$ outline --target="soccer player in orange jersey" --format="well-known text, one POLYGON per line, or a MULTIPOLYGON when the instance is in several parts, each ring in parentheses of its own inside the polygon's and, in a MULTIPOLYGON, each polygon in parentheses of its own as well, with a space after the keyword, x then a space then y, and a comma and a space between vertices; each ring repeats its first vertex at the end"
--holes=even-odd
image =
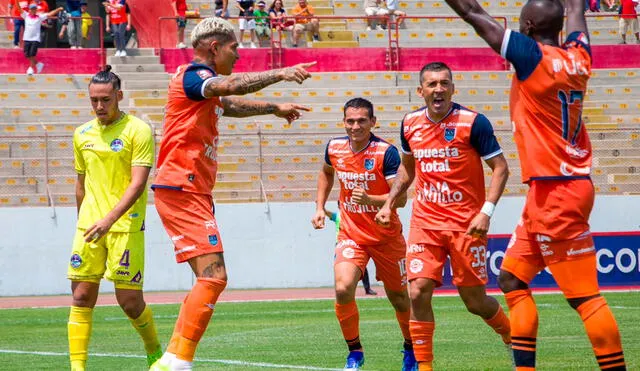
MULTIPOLYGON (((336 174, 340 183, 340 208, 341 220, 335 252, 334 268, 336 297, 336 315, 349 350, 344 370, 359 370, 364 363, 364 353, 359 334, 359 314, 355 299, 356 285, 363 273, 370 258, 375 262, 377 278, 384 283, 385 292, 395 311, 404 339, 404 355, 402 371, 416 370, 409 329, 410 304, 406 288, 406 273, 404 267, 406 245, 402 232, 402 226, 395 210, 390 213, 390 229, 380 228, 374 221, 375 214, 386 199, 391 186, 394 182, 400 162, 399 150, 370 132, 376 122, 371 102, 362 98, 353 98, 345 104, 343 120, 347 136, 331 139, 326 146, 325 163, 319 174, 315 214, 311 222, 316 229, 324 228, 326 215, 325 204, 333 186, 336 174)), ((397 206, 403 206, 406 202, 406 194, 401 194, 397 206)))
POLYGON ((382 225, 388 225, 390 214, 399 194, 403 194, 417 175, 406 261, 412 310, 410 326, 415 355, 421 370, 431 370, 433 357, 433 336, 435 325, 431 300, 434 288, 442 285, 442 273, 445 260, 449 255, 453 274, 453 282, 468 310, 479 316, 501 336, 504 343, 510 345, 509 321, 498 302, 486 294, 485 286, 488 279, 486 261, 487 234, 494 209, 504 189, 508 176, 508 167, 489 120, 484 116, 451 101, 455 89, 450 68, 440 61, 424 65, 420 73, 420 85, 416 91, 424 99, 426 106, 405 116, 402 123, 401 136, 403 156, 399 175, 376 219, 382 225), (493 171, 490 187, 485 200, 483 159, 493 171))
POLYGON ((300 111, 309 109, 295 104, 276 104, 231 97, 254 92, 280 81, 293 81, 301 83, 312 75, 306 70, 316 63, 308 63, 286 68, 257 73, 231 74, 235 62, 239 57, 237 50, 238 46, 233 26, 222 18, 205 18, 190 33, 195 56, 191 63, 180 66, 171 79, 165 113, 163 138, 158 155, 157 172, 153 185, 156 209, 166 230, 174 243, 177 263, 187 262, 198 279, 183 303, 167 350, 160 360, 153 365, 152 370, 190 370, 196 348, 213 314, 214 305, 227 283, 227 277, 220 234, 213 212, 212 190, 216 179, 218 134, 217 123, 220 116, 239 117, 273 114, 290 122, 300 117, 300 111))
POLYGON ((594 190, 590 177, 592 161, 591 144, 581 118, 584 96, 591 70, 592 59, 583 0, 565 0, 567 21, 566 40, 560 46, 559 35, 563 27, 564 5, 558 0, 529 0, 521 10, 519 32, 507 30, 489 16, 475 0, 447 0, 448 4, 496 51, 513 64, 516 73, 513 78, 510 102, 511 119, 521 165, 522 181, 530 186, 522 217, 513 235, 501 267, 499 282, 510 310, 514 358, 518 370, 535 370, 536 341, 538 324, 537 310, 528 285, 538 272, 547 266, 569 303, 581 317, 600 368, 608 370, 622 370, 626 368, 617 324, 598 287, 595 249, 588 222, 594 201, 594 190))

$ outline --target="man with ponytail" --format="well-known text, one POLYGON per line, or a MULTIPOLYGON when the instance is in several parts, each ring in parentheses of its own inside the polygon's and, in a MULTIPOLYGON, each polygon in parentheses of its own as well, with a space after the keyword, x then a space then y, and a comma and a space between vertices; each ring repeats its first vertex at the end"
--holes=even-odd
POLYGON ((93 76, 89 84, 89 96, 96 118, 75 129, 73 140, 75 169, 78 174, 75 193, 78 211, 78 221, 67 276, 72 282, 72 303, 68 325, 68 337, 72 371, 85 371, 92 324, 92 315, 98 296, 100 282, 103 277, 114 282, 117 301, 143 340, 149 366, 162 355, 151 310, 144 301, 142 290, 144 274, 144 236, 147 196, 146 185, 154 158, 154 140, 151 127, 143 121, 120 110, 119 103, 123 98, 120 78, 110 71, 112 66, 107 65, 105 69, 93 76))
POLYGON ((309 111, 307 107, 288 103, 280 104, 242 99, 236 96, 252 93, 281 81, 294 81, 300 84, 312 75, 306 70, 316 63, 305 63, 291 67, 260 72, 232 74, 233 66, 239 57, 237 49, 239 45, 232 25, 224 19, 213 17, 202 20, 191 32, 191 41, 194 51, 194 61, 178 67, 170 82, 164 121, 163 139, 159 151, 156 176, 152 188, 155 193, 155 204, 163 225, 173 241, 177 263, 188 262, 196 278, 196 282, 182 304, 168 348, 161 359, 152 366, 151 370, 191 370, 196 348, 210 321, 218 297, 227 285, 227 276, 223 253, 223 244, 213 210, 212 190, 215 183, 217 169, 218 121, 221 116, 242 117, 271 114, 291 122, 300 117, 300 110, 309 111))

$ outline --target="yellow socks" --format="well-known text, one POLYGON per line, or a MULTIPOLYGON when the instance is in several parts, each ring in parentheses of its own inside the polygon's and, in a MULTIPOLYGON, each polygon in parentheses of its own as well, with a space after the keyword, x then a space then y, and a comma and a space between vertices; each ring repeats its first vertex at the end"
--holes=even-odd
POLYGON ((68 337, 71 367, 71 371, 84 371, 88 355, 88 347, 92 326, 92 317, 93 309, 91 308, 71 306, 70 311, 68 325, 68 337))
POLYGON ((138 318, 134 319, 130 319, 130 321, 144 342, 145 349, 147 354, 151 354, 157 352, 161 349, 157 334, 156 327, 153 318, 153 314, 151 309, 147 304, 144 310, 138 318))

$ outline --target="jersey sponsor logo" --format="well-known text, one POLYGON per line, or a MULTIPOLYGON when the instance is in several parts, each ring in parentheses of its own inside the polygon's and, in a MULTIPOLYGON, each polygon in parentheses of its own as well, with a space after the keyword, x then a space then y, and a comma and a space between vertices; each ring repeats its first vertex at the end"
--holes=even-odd
POLYGON ((75 269, 79 268, 82 264, 82 259, 79 254, 73 254, 70 259, 70 263, 71 267, 75 269))
POLYGON ((88 131, 94 126, 92 125, 90 125, 80 131, 80 134, 84 134, 88 131))
POLYGON ((446 172, 451 171, 451 169, 449 165, 449 160, 447 159, 443 161, 439 161, 435 160, 431 162, 420 162, 421 171, 424 173, 442 172, 446 172))
POLYGON ((420 160, 423 158, 450 158, 457 157, 460 155, 457 147, 446 147, 444 148, 437 148, 417 149, 413 151, 414 158, 420 160))
POLYGON ((350 213, 355 213, 359 214, 364 213, 377 213, 380 209, 380 207, 372 205, 364 205, 358 204, 352 201, 351 198, 347 198, 344 203, 344 210, 350 213))
POLYGON ((563 175, 566 176, 570 176, 578 174, 579 175, 589 175, 591 170, 589 166, 580 168, 578 167, 573 167, 569 165, 565 162, 562 162, 560 166, 560 170, 563 175))
POLYGON ((84 149, 90 149, 94 147, 94 144, 92 143, 88 143, 84 145, 83 148, 84 149))
POLYGON ((328 152, 330 153, 328 154, 347 154, 351 152, 350 150, 343 150, 339 149, 329 148, 328 152))
POLYGON ((123 141, 121 139, 117 138, 110 143, 110 147, 113 152, 120 152, 124 147, 123 141))
POLYGON ((576 61, 576 58, 574 54, 569 51, 567 54, 570 60, 568 64, 566 60, 555 58, 552 61, 552 66, 554 73, 559 73, 563 71, 570 75, 589 75, 589 71, 586 66, 585 67, 582 60, 576 61))
POLYGON ((407 249, 407 253, 420 253, 425 251, 425 250, 424 246, 417 244, 410 244, 407 249))
POLYGON ((130 274, 130 272, 126 271, 122 271, 118 270, 117 272, 116 270, 116 275, 119 276, 129 276, 130 274))
POLYGON ((213 161, 216 161, 217 157, 217 150, 218 138, 215 138, 214 142, 211 144, 204 143, 204 156, 209 159, 213 161))
POLYGON ((205 229, 209 229, 209 228, 213 229, 217 229, 217 224, 215 220, 204 221, 205 229))
POLYGON ((575 249, 571 248, 571 249, 567 251, 567 256, 573 256, 578 255, 589 254, 596 251, 595 247, 593 246, 589 246, 591 247, 588 247, 580 249, 575 249))
POLYGON ((455 138, 456 134, 456 128, 445 128, 444 133, 444 139, 449 142, 450 142, 455 138))
POLYGON ((452 191, 447 182, 435 182, 435 184, 425 182, 425 183, 422 189, 416 189, 416 195, 419 202, 443 203, 445 204, 449 203, 460 202, 463 200, 463 195, 461 191, 452 191))
POLYGON ((208 238, 210 244, 214 246, 216 246, 218 243, 219 242, 217 234, 213 234, 215 235, 209 235, 208 238))
POLYGON ((569 145, 565 145, 565 152, 572 157, 577 158, 581 158, 581 159, 589 155, 589 151, 578 147, 573 147, 569 145))
POLYGON ((374 168, 375 164, 375 159, 371 158, 369 159, 365 159, 364 162, 364 168, 369 171, 370 171, 374 168))
POLYGON ((422 271, 424 267, 424 263, 419 259, 413 259, 410 261, 409 268, 410 272, 414 274, 416 274, 422 271))
POLYGON ((351 172, 337 171, 338 178, 341 182, 343 186, 346 190, 352 190, 356 188, 362 188, 366 190, 369 190, 368 181, 376 181, 376 175, 368 172, 360 173, 351 172))
POLYGON ((139 270, 133 278, 132 278, 130 282, 135 283, 140 283, 142 280, 142 275, 140 271, 139 270))
POLYGON ((196 72, 197 74, 201 79, 205 80, 213 76, 212 72, 206 69, 201 69, 196 72))
POLYGON ((172 236, 171 239, 174 243, 181 240, 185 238, 185 236, 183 235, 180 235, 176 236, 172 236))
POLYGON ((344 248, 342 252, 342 256, 347 259, 353 259, 355 256, 355 251, 353 248, 347 247, 348 248, 344 248))

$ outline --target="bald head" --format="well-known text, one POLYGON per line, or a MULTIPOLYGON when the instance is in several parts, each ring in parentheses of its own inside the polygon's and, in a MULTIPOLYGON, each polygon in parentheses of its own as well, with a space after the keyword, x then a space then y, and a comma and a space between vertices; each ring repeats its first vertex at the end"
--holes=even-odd
POLYGON ((556 38, 563 28, 564 16, 564 6, 560 0, 529 0, 522 9, 520 17, 520 32, 534 38, 540 37, 547 38, 556 38))
POLYGON ((204 19, 196 25, 191 34, 191 42, 194 49, 198 48, 201 41, 207 40, 212 38, 222 44, 224 44, 234 39, 234 30, 232 24, 226 20, 218 17, 210 17, 204 19))

